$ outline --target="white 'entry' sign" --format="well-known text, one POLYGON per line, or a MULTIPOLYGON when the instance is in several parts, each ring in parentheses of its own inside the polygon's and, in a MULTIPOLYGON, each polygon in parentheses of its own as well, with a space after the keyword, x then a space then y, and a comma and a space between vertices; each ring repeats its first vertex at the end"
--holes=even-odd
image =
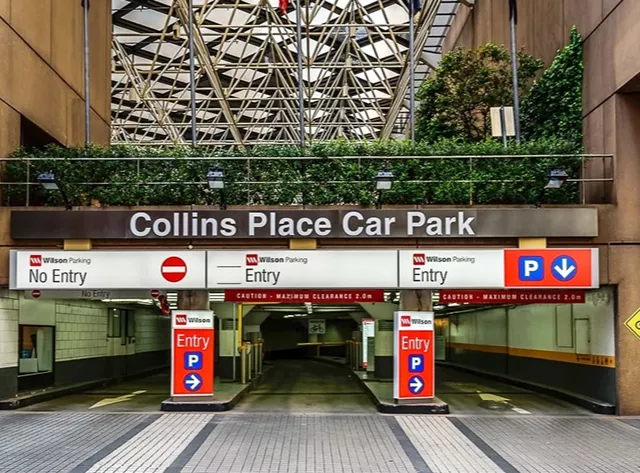
POLYGON ((312 251, 295 250, 291 251, 207 251, 208 267, 208 287, 229 289, 238 288, 250 288, 273 289, 284 288, 299 289, 357 289, 397 287, 397 251, 390 250, 350 251, 345 250, 329 251, 320 250, 312 251))

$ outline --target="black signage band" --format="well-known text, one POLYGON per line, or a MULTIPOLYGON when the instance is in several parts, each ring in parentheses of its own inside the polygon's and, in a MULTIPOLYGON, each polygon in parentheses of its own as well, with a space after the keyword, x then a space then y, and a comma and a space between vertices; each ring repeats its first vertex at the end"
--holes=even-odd
POLYGON ((325 238, 463 238, 496 237, 597 237, 597 208, 565 208, 535 209, 519 208, 514 209, 362 210, 358 209, 322 210, 249 210, 245 211, 199 210, 82 210, 75 211, 17 210, 11 211, 11 237, 16 240, 27 239, 144 239, 325 238))

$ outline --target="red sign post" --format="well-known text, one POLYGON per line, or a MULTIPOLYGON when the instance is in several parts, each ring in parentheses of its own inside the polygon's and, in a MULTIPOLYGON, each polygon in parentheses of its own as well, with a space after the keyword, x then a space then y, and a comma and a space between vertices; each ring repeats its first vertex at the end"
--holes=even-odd
POLYGON ((434 315, 432 312, 416 312, 404 311, 394 313, 394 399, 398 400, 417 399, 426 399, 435 397, 434 315))
POLYGON ((210 311, 183 311, 177 310, 172 312, 172 352, 171 397, 192 396, 212 396, 214 391, 214 314, 210 311))

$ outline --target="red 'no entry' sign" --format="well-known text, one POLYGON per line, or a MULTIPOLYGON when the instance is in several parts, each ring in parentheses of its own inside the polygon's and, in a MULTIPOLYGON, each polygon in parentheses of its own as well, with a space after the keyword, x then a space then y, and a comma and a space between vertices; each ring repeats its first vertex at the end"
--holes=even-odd
POLYGON ((185 261, 179 257, 173 256, 164 260, 161 266, 161 273, 165 280, 172 283, 176 283, 182 280, 186 276, 187 272, 187 267, 185 261))

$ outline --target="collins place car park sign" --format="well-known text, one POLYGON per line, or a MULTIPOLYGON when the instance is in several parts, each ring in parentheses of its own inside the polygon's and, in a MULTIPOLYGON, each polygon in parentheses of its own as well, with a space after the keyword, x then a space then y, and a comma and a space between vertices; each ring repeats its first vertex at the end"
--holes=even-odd
POLYGON ((126 240, 154 239, 158 240, 177 239, 204 240, 208 239, 345 238, 371 239, 376 238, 469 238, 510 237, 593 237, 598 235, 596 208, 518 208, 514 209, 496 209, 362 210, 358 209, 249 211, 235 210, 214 211, 210 210, 173 211, 167 210, 82 210, 73 212, 52 210, 11 210, 11 236, 13 240, 90 239, 126 240))
POLYGON ((188 251, 102 251, 98 250, 82 251, 16 250, 10 252, 10 288, 18 290, 198 289, 357 289, 526 289, 586 289, 599 287, 598 249, 546 249, 460 250, 446 249, 382 250, 320 250, 188 251))

